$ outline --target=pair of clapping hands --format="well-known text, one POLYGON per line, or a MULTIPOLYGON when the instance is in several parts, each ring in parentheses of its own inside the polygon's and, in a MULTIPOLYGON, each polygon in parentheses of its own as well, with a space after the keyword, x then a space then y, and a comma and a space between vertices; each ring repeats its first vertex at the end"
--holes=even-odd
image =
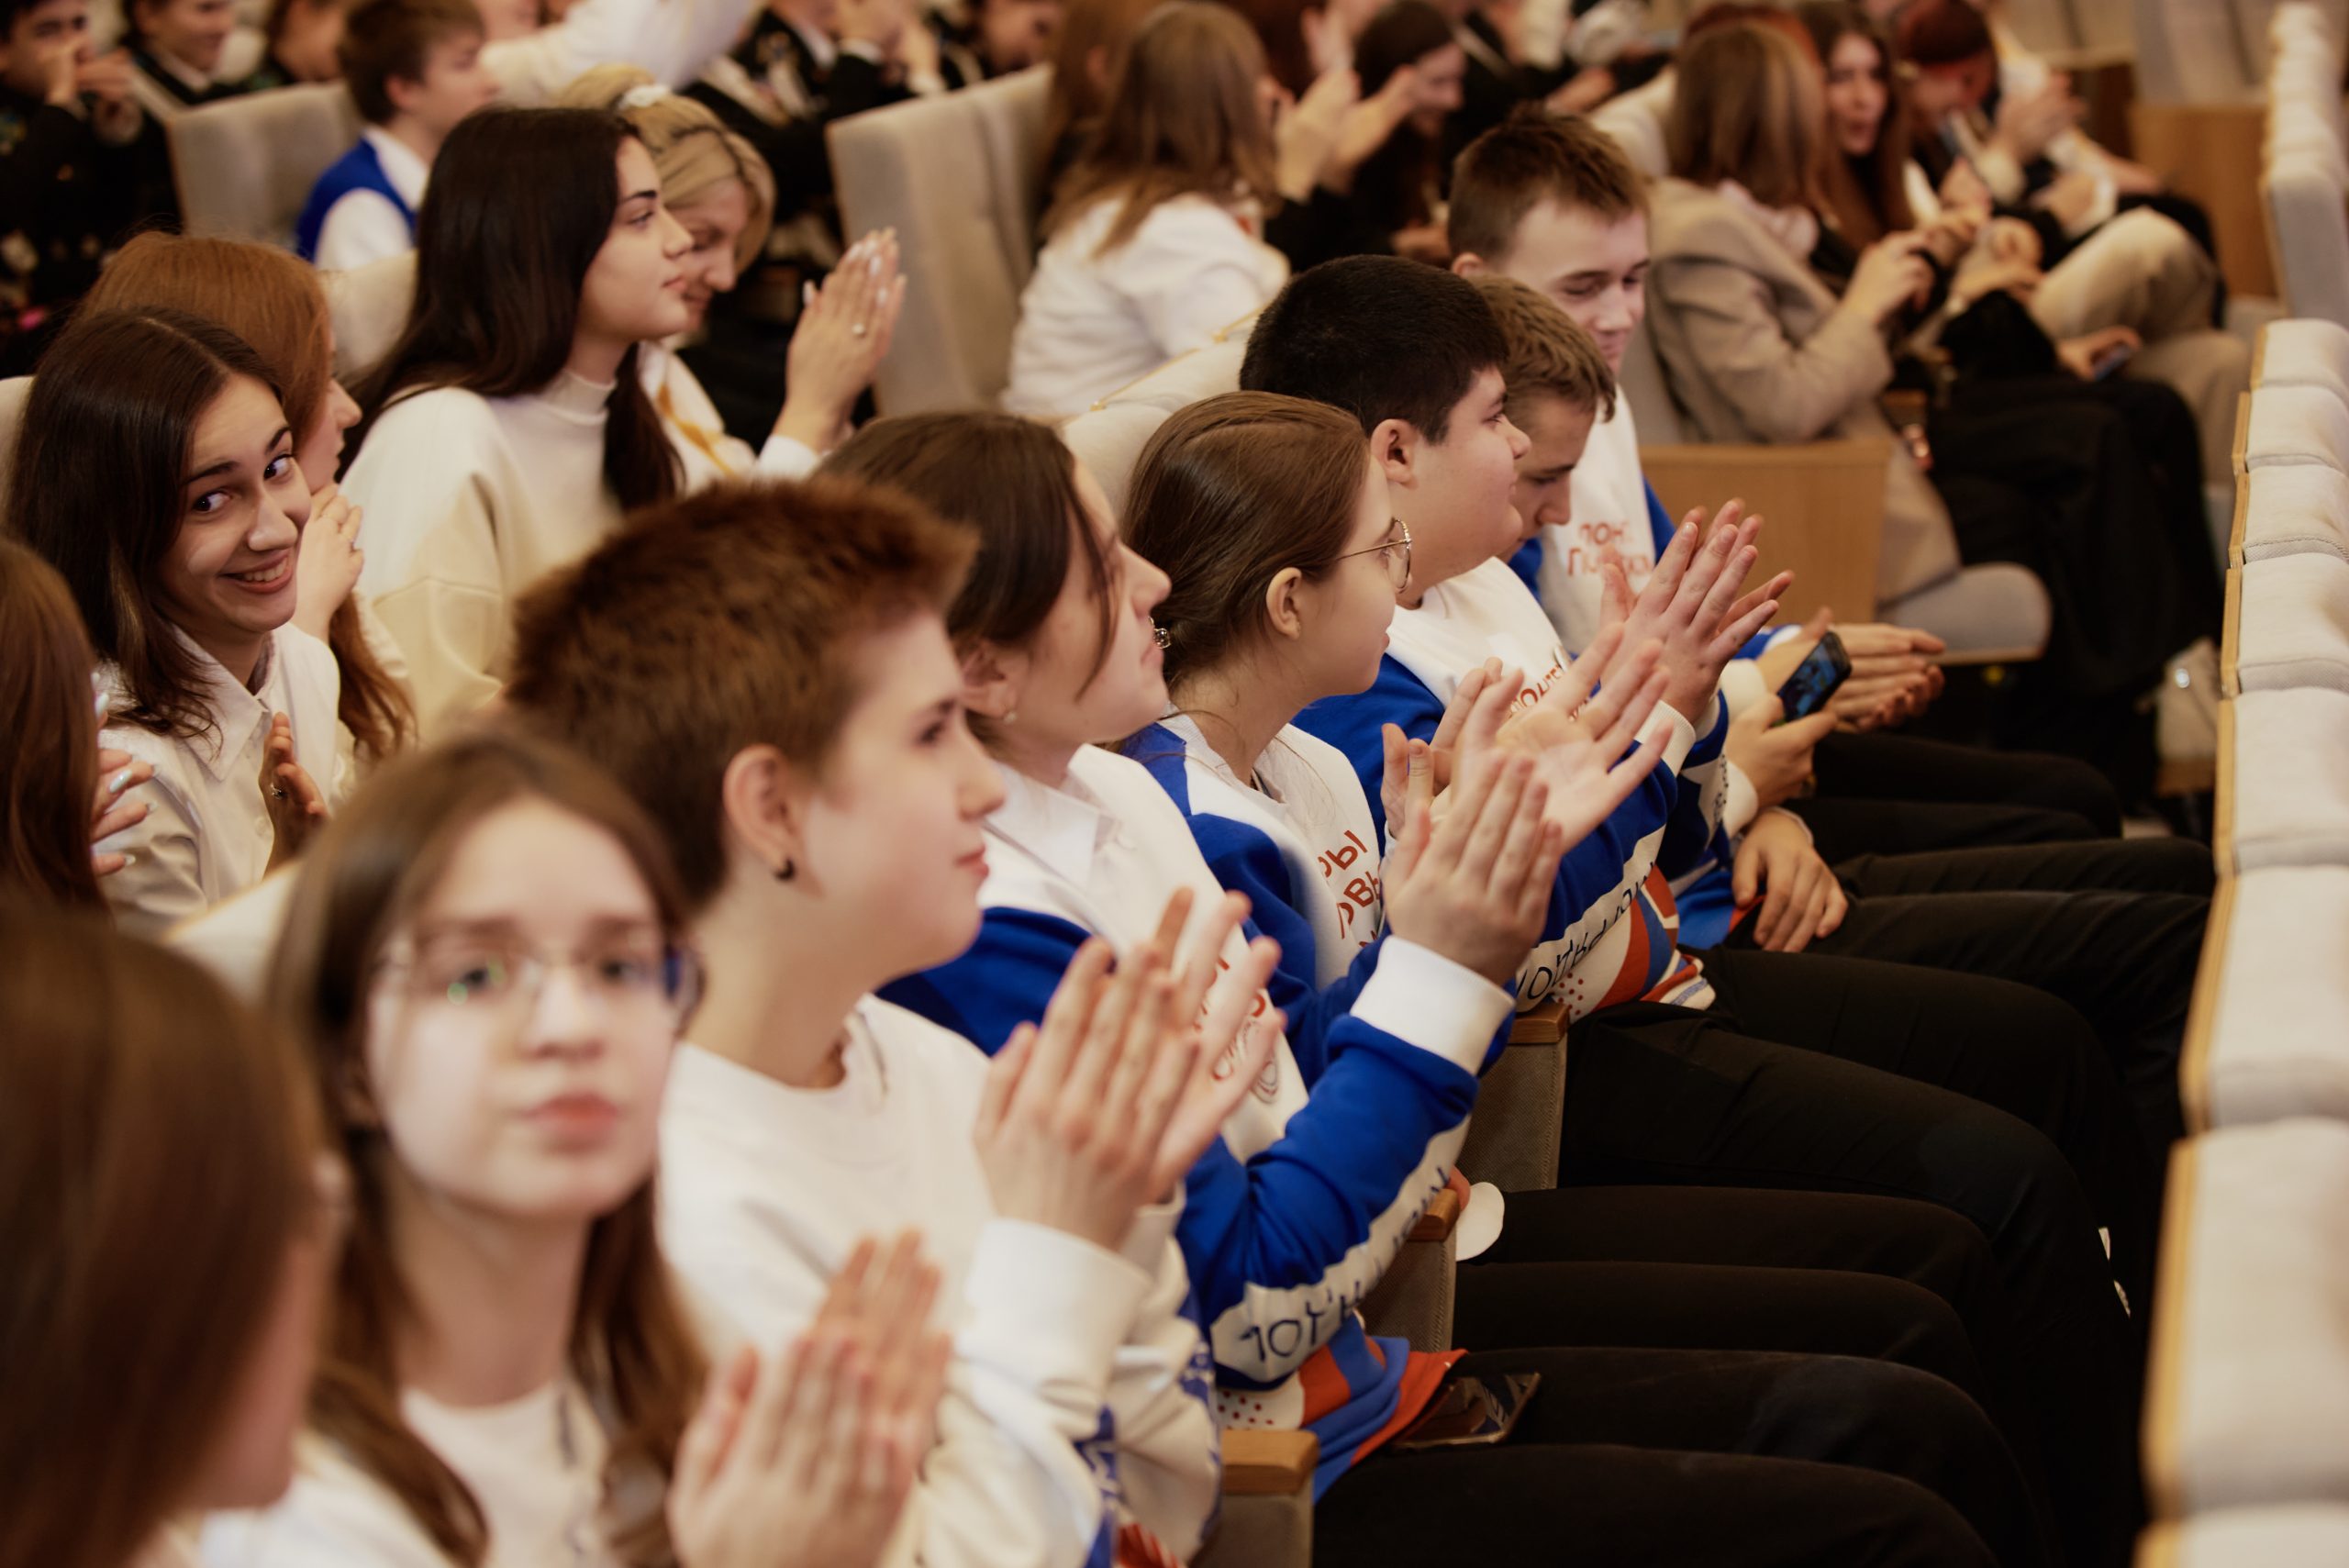
POLYGON ((1702 510, 1687 516, 1646 583, 1635 595, 1619 560, 1606 562, 1603 629, 1540 696, 1522 702, 1523 673, 1491 661, 1464 676, 1432 740, 1418 740, 1387 725, 1382 793, 1394 842, 1384 873, 1388 929, 1506 984, 1541 934, 1557 861, 1624 803, 1660 759, 1673 716, 1656 712, 1660 704, 1692 721, 1709 714, 1723 667, 1768 619, 1791 577, 1783 573, 1742 595, 1738 589, 1759 556, 1753 543, 1763 522, 1732 500, 1707 531, 1702 510))
MULTIPOLYGON (((1169 1198, 1256 1080, 1283 1027, 1276 1010, 1251 1021, 1279 948, 1259 938, 1223 984, 1219 957, 1249 909, 1241 895, 1221 898, 1184 941, 1196 900, 1187 890, 1171 897, 1152 937, 1112 967, 1110 946, 1096 938, 1078 950, 1039 1024, 1021 1026, 990 1065, 973 1136, 997 1214, 1117 1250, 1144 1207, 1169 1198)), ((746 1346, 715 1373, 680 1448, 667 1507, 672 1535, 683 1568, 864 1568, 878 1561, 935 1433, 951 1346, 931 1321, 941 1277, 910 1231, 885 1244, 863 1240, 834 1279, 812 1323, 780 1354, 763 1358, 746 1346)))

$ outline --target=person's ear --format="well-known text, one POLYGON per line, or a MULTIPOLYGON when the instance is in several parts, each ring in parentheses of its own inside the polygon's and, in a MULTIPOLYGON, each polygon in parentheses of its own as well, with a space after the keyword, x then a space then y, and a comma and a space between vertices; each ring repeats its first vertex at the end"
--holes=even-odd
POLYGON ((803 781, 777 747, 758 743, 734 754, 722 773, 720 789, 723 838, 736 867, 751 876, 789 881, 799 875, 805 862, 806 812, 803 781))
POLYGON ((1274 638, 1296 640, 1301 637, 1304 630, 1300 595, 1304 583, 1303 574, 1297 567, 1282 569, 1269 583, 1264 591, 1264 604, 1267 624, 1274 638))
POLYGON ((395 111, 403 114, 410 112, 424 89, 422 79, 411 79, 388 73, 383 80, 384 94, 395 111))
POLYGON ((356 1049, 346 1054, 340 1069, 334 1075, 333 1095, 339 1115, 348 1127, 367 1130, 382 1130, 384 1119, 375 1101, 362 1056, 356 1049))
POLYGON ((982 641, 974 644, 961 655, 964 706, 972 715, 1003 723, 1012 721, 1030 670, 1030 661, 1025 651, 982 641))
POLYGON ((1456 275, 1466 278, 1473 278, 1486 273, 1490 270, 1481 256, 1475 252, 1464 251, 1455 255, 1452 261, 1450 270, 1456 275))
POLYGON ((1420 434, 1409 421, 1389 417, 1375 426, 1371 434, 1371 453, 1390 484, 1408 487, 1416 484, 1418 463, 1421 444, 1420 434))

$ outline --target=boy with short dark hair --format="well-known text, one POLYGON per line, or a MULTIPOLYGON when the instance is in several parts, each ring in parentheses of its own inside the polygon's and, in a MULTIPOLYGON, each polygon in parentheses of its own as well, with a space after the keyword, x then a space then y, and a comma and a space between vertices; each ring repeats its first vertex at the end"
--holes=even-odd
POLYGON ((496 98, 499 83, 481 59, 485 29, 473 0, 365 0, 349 14, 338 52, 346 83, 366 126, 359 143, 326 171, 311 192, 296 228, 296 250, 326 271, 350 270, 412 249, 429 169, 443 140, 462 119, 496 98))
MULTIPOLYGON (((2049 995, 2003 981, 1846 959, 1717 950, 1700 967, 1676 946, 1677 910, 1657 862, 1689 762, 1715 763, 1727 723, 1716 689, 1723 663, 1775 606, 1758 595, 1731 605, 1752 559, 1752 529, 1724 518, 1699 550, 1694 520, 1679 528, 1628 616, 1627 649, 1662 641, 1668 705, 1680 716, 1659 766, 1623 807, 1562 860, 1543 939, 1519 979, 1521 997, 1562 996, 1574 1027, 1560 1182, 1820 1186, 1909 1195, 1967 1215, 1989 1239, 2019 1311, 2024 1376, 2057 1478, 2067 1540, 2106 1551, 2132 1529, 2132 1335, 2099 1237, 2099 1207, 2126 1204, 2113 1143, 2120 1111, 2101 1047, 2083 1019, 2049 995), (1917 1158, 1927 1148, 1965 1151, 1949 1161, 1917 1158)), ((1506 414, 1506 345, 1491 311, 1466 280, 1395 258, 1358 257, 1295 278, 1252 329, 1241 384, 1344 407, 1364 428, 1415 551, 1378 678, 1366 693, 1316 703, 1297 722, 1349 755, 1377 813, 1386 723, 1431 742, 1455 694, 1480 681, 1492 656, 1521 671, 1520 706, 1538 707, 1550 673, 1564 663, 1553 626, 1507 561, 1523 536, 1511 496, 1526 442, 1506 414)), ((1718 787, 1698 790, 1698 818, 1717 818, 1718 787)))

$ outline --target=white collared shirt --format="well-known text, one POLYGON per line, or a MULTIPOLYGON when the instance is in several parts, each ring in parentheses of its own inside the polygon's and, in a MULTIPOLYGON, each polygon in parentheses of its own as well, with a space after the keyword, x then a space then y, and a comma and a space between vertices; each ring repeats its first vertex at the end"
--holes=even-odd
MULTIPOLYGON (((413 250, 416 234, 410 219, 378 191, 357 189, 347 192, 328 210, 319 233, 316 264, 321 271, 349 271, 413 250)), ((373 149, 385 178, 412 214, 420 211, 429 174, 429 164, 415 151, 382 128, 371 126, 362 130, 362 139, 373 149)))
MULTIPOLYGON (((276 842, 261 780, 271 717, 281 712, 290 718, 296 760, 332 805, 346 785, 339 753, 340 668, 328 646, 289 624, 273 633, 251 690, 236 680, 209 655, 187 643, 196 662, 205 706, 215 721, 215 731, 191 738, 168 737, 122 721, 105 725, 100 742, 151 764, 154 779, 126 797, 149 804, 146 819, 101 842, 99 851, 128 853, 132 864, 101 882, 123 930, 151 938, 262 879, 276 842)), ((117 669, 108 664, 102 672, 113 708, 128 704, 117 669)))

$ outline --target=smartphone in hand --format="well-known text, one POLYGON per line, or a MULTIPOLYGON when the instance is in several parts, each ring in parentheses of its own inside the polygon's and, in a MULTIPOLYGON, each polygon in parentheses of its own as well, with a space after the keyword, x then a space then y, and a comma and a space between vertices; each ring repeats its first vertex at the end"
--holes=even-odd
POLYGON ((1831 628, 1778 690, 1785 721, 1804 718, 1819 711, 1851 673, 1851 661, 1838 635, 1831 628))

